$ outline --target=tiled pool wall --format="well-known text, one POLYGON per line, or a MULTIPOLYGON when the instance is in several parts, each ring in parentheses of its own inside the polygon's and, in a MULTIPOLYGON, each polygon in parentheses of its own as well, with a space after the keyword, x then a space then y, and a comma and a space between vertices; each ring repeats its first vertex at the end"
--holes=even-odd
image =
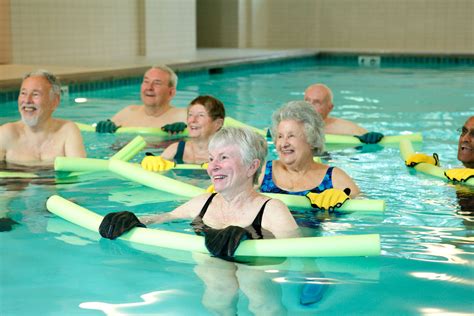
MULTIPOLYGON (((474 67, 474 56, 418 56, 408 55, 404 56, 400 55, 378 55, 374 53, 354 54, 342 54, 321 53, 311 56, 279 58, 267 60, 227 62, 197 66, 180 67, 175 68, 176 73, 180 79, 192 77, 206 77, 211 74, 216 74, 226 72, 242 72, 266 69, 270 70, 282 65, 289 66, 322 65, 343 65, 367 67, 375 67, 414 66, 421 67, 444 66, 448 67, 453 66, 461 66, 474 67)), ((142 75, 133 77, 99 80, 87 82, 72 83, 66 86, 69 93, 74 93, 86 91, 108 89, 123 86, 140 84, 143 77, 142 75)), ((17 99, 19 91, 19 88, 6 91, 0 91, 0 103, 13 101, 17 99)))

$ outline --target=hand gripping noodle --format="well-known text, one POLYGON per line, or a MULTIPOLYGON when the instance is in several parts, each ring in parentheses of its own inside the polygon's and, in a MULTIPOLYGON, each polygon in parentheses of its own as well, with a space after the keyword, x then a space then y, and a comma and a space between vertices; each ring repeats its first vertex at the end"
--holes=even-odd
MULTIPOLYGON (((380 256, 380 236, 376 234, 367 234, 365 235, 354 235, 319 237, 309 237, 278 239, 256 240, 244 240, 236 250, 235 256, 297 257, 331 257, 354 256, 380 256)), ((208 253, 204 243, 204 238, 200 236, 154 229, 137 227, 118 238, 131 242, 160 247, 204 253, 208 253)), ((90 230, 97 232, 103 217, 57 195, 53 195, 47 201, 46 206, 49 211, 75 224, 90 230)))
MULTIPOLYGON (((448 180, 444 173, 445 173, 446 169, 431 164, 425 163, 419 163, 412 168, 418 171, 444 180, 448 180)), ((404 140, 400 142, 400 154, 405 162, 411 155, 415 154, 415 152, 411 142, 408 140, 404 140)), ((460 182, 458 183, 474 186, 474 178, 470 178, 465 182, 460 182)))
MULTIPOLYGON (((382 144, 398 143, 404 140, 408 140, 420 142, 422 141, 422 133, 413 133, 409 134, 390 136, 384 136, 377 144, 382 144)), ((363 144, 359 139, 353 136, 349 135, 345 135, 325 134, 325 143, 342 144, 354 144, 358 145, 363 144)))
MULTIPOLYGON (((167 177, 158 173, 147 171, 138 166, 118 160, 111 160, 109 164, 109 170, 127 179, 153 188, 159 190, 186 197, 193 197, 205 193, 207 190, 167 177)), ((336 211, 384 211, 384 200, 348 200, 336 211)), ((307 198, 303 196, 298 196, 282 194, 275 194, 265 193, 268 197, 276 198, 281 200, 290 207, 311 208, 311 204, 307 198)))
MULTIPOLYGON (((160 136, 165 138, 171 136, 160 128, 140 127, 119 127, 115 133, 120 134, 132 134, 151 135, 160 136)), ((76 124, 81 131, 88 132, 95 132, 95 126, 76 122, 76 124)), ((173 136, 188 136, 188 130, 186 129, 184 131, 173 136)))

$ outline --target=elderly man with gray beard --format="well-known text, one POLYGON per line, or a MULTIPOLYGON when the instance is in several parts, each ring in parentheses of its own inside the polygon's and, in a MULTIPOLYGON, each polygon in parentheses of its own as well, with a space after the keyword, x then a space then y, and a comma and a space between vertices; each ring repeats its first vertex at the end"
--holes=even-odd
POLYGON ((60 103, 60 83, 54 75, 43 70, 38 70, 24 76, 18 99, 18 109, 22 120, 5 124, 0 126, 0 162, 3 162, 27 166, 39 166, 52 167, 55 158, 59 156, 74 157, 85 157, 86 153, 79 129, 73 122, 61 119, 53 118, 52 115, 60 103))

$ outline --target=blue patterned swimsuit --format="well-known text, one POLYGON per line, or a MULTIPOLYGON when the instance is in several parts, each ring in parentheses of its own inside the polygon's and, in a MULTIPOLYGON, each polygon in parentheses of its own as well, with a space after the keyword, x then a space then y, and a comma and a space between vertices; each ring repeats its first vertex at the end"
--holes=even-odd
POLYGON ((320 193, 325 190, 333 188, 332 178, 332 174, 334 167, 330 167, 328 168, 324 177, 320 184, 314 188, 309 190, 299 191, 287 191, 280 188, 274 183, 272 175, 272 161, 267 161, 266 166, 264 178, 260 188, 261 192, 275 193, 306 196, 305 195, 310 192, 316 193, 320 193))

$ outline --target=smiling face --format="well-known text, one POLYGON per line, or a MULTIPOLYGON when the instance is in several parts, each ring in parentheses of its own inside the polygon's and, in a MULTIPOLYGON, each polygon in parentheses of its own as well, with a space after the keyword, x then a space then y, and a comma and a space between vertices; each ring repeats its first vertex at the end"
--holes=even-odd
POLYGON ((302 122, 294 120, 283 120, 278 125, 275 145, 280 161, 286 165, 292 165, 304 161, 310 156, 312 160, 312 149, 306 138, 304 131, 304 125, 302 122))
POLYGON ((231 192, 235 190, 239 190, 246 185, 252 186, 252 177, 256 170, 253 165, 249 168, 243 164, 243 160, 237 145, 226 145, 209 151, 209 163, 207 171, 214 186, 216 192, 231 192))
POLYGON ((465 123, 461 130, 461 134, 459 138, 458 149, 458 160, 462 162, 465 167, 470 168, 474 168, 474 116, 471 116, 465 123))
POLYGON ((59 96, 53 94, 51 90, 52 88, 47 79, 41 76, 32 76, 25 79, 22 83, 18 100, 18 106, 23 122, 28 126, 35 127, 49 119, 59 103, 59 96))
POLYGON ((219 129, 222 124, 216 121, 218 120, 213 121, 209 115, 206 109, 203 105, 197 103, 190 106, 188 109, 187 123, 190 137, 199 137, 208 138, 212 135, 219 129))
POLYGON ((174 96, 176 92, 175 87, 169 87, 170 79, 170 75, 166 72, 160 69, 152 68, 145 73, 141 86, 141 94, 142 102, 147 106, 160 106, 168 104, 174 96))

